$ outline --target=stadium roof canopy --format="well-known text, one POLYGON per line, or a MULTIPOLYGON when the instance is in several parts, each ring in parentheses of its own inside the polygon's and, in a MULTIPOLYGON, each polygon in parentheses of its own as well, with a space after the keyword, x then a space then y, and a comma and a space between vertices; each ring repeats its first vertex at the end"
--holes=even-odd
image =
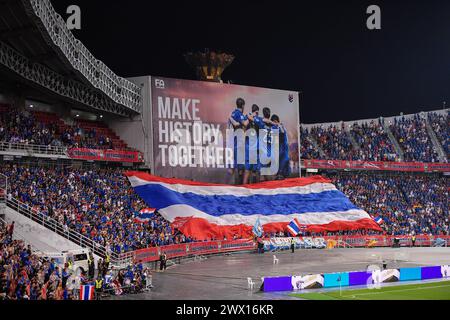
POLYGON ((113 72, 102 62, 96 59, 82 43, 74 37, 61 16, 57 14, 49 0, 0 0, 0 68, 5 75, 3 82, 7 79, 25 83, 46 93, 54 95, 71 103, 103 111, 125 116, 129 116, 141 112, 141 88, 126 79, 118 76, 113 72))

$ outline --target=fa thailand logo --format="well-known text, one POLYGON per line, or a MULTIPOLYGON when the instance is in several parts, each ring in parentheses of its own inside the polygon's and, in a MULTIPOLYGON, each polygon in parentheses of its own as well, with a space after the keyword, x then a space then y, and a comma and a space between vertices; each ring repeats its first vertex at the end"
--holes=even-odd
POLYGON ((160 79, 155 79, 155 87, 159 89, 165 89, 165 85, 164 80, 160 79))
POLYGON ((288 99, 291 104, 294 100, 294 98, 293 94, 289 94, 288 99))

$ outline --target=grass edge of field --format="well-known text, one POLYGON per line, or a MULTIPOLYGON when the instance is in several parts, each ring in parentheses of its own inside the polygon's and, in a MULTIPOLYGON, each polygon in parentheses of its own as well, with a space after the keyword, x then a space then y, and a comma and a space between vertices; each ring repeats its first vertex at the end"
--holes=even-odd
MULTIPOLYGON (((414 289, 421 290, 434 289, 440 287, 446 286, 450 287, 450 281, 438 281, 436 282, 424 283, 410 284, 398 285, 383 287, 379 289, 368 289, 364 288, 358 289, 346 289, 342 290, 342 295, 341 297, 339 289, 337 290, 322 292, 294 293, 289 294, 289 296, 308 300, 360 300, 353 296, 364 294, 370 295, 371 291, 375 294, 388 294, 395 294, 395 292, 405 292, 406 290, 414 292, 414 289)), ((433 299, 425 297, 424 296, 423 300, 450 300, 450 295, 447 297, 441 297, 438 299, 433 299)), ((405 300, 405 297, 394 299, 396 298, 384 299, 386 300, 405 300)))

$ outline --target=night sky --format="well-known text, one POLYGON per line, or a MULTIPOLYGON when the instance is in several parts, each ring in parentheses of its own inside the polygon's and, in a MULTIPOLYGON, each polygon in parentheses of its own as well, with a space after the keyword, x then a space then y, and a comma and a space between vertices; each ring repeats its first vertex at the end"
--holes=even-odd
POLYGON ((82 12, 82 29, 73 32, 99 60, 103 61, 120 76, 156 75, 194 80, 195 73, 184 60, 182 53, 209 48, 229 52, 236 56, 234 63, 223 73, 223 80, 239 84, 301 91, 301 121, 307 123, 358 119, 417 112, 442 108, 443 100, 450 104, 450 1, 425 0, 419 1, 279 1, 160 1, 52 0, 56 10, 65 18, 67 5, 78 4, 82 12), (366 8, 372 4, 380 5, 382 30, 369 31, 366 27, 366 8))

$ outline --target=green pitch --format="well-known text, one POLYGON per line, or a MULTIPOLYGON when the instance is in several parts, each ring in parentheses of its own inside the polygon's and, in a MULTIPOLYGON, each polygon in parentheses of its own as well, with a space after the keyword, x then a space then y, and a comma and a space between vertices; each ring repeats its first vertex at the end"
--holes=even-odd
POLYGON ((337 291, 297 294, 290 294, 290 296, 296 297, 309 300, 450 300, 450 281, 443 281, 441 282, 437 282, 421 284, 403 285, 385 287, 378 289, 360 289, 352 290, 342 289, 342 296, 338 289, 337 291))

